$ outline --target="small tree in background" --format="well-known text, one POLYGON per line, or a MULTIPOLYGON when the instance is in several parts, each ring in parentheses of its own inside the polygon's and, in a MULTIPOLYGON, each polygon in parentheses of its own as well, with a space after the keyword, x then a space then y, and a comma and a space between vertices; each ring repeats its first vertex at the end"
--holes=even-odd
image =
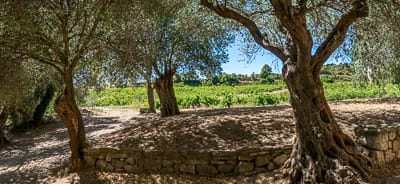
POLYGON ((260 73, 260 77, 263 79, 266 79, 270 76, 272 72, 272 68, 267 64, 265 64, 262 68, 260 73))

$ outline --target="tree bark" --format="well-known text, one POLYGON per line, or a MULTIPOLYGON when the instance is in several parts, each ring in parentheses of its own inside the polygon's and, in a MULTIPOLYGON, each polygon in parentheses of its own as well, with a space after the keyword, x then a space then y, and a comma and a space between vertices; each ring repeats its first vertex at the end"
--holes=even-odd
POLYGON ((71 156, 70 161, 70 171, 76 171, 82 169, 85 163, 83 157, 84 156, 83 149, 87 147, 87 145, 82 117, 75 100, 74 93, 72 78, 72 71, 67 71, 64 75, 65 88, 63 92, 58 96, 55 102, 55 110, 67 128, 69 133, 70 141, 71 156))
POLYGON ((151 113, 156 113, 155 104, 154 93, 154 89, 152 85, 152 83, 150 79, 148 79, 147 81, 146 79, 147 85, 147 93, 148 101, 149 109, 151 113))
POLYGON ((7 108, 3 108, 3 109, 0 115, 0 145, 4 145, 5 144, 10 142, 5 138, 5 137, 4 133, 3 128, 5 125, 9 114, 9 110, 7 108))
POLYGON ((368 181, 370 172, 372 168, 372 163, 356 149, 356 145, 351 138, 340 129, 330 109, 324 96, 323 87, 319 77, 319 73, 318 69, 313 72, 312 68, 304 69, 299 69, 297 65, 286 64, 284 67, 284 74, 288 88, 290 92, 290 102, 293 108, 296 125, 296 140, 290 157, 285 166, 289 171, 289 175, 290 183, 359 183, 358 179, 362 178, 368 181))
POLYGON ((175 72, 170 70, 164 74, 160 76, 156 79, 155 84, 156 91, 159 97, 161 106, 160 110, 161 112, 161 117, 173 116, 179 114, 180 114, 179 108, 177 102, 173 86, 173 76, 175 72))

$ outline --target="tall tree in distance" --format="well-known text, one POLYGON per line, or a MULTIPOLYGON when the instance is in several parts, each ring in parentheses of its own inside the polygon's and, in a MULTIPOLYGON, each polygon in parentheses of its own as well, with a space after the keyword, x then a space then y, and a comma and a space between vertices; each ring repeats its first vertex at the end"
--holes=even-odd
POLYGON ((265 79, 269 77, 272 71, 272 68, 267 64, 265 64, 262 68, 260 73, 260 77, 263 79, 265 79))
POLYGON ((9 14, 10 20, 16 22, 15 29, 15 34, 11 37, 13 42, 23 41, 20 45, 26 45, 15 50, 20 55, 26 56, 34 60, 48 65, 54 68, 62 78, 64 88, 55 101, 55 110, 67 128, 69 133, 71 154, 70 165, 71 171, 80 170, 84 164, 83 155, 83 149, 87 147, 84 126, 81 114, 76 103, 74 88, 74 70, 79 63, 96 45, 96 38, 100 35, 99 28, 104 20, 106 7, 110 4, 110 0, 90 1, 54 1, 56 0, 44 1, 35 0, 33 1, 16 1, 10 4, 10 10, 9 14))
POLYGON ((219 1, 201 0, 201 4, 213 11, 222 17, 236 21, 246 28, 256 43, 276 56, 282 61, 283 65, 282 73, 290 93, 290 102, 293 108, 296 126, 296 138, 291 155, 284 167, 288 169, 289 183, 357 183, 363 180, 368 181, 373 167, 368 158, 357 150, 354 141, 340 129, 325 98, 322 83, 319 76, 322 66, 332 54, 345 40, 347 29, 357 20, 368 15, 367 0, 320 1, 314 0, 294 0, 246 1, 219 1))

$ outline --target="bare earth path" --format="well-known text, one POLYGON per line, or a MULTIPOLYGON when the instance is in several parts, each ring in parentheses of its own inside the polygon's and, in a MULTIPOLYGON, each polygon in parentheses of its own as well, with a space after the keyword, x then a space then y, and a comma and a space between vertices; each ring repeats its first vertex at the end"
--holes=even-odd
MULTIPOLYGON (((96 109, 94 113, 85 113, 85 125, 89 144, 93 146, 121 147, 151 149, 233 149, 266 145, 290 144, 293 139, 294 127, 291 108, 287 105, 262 107, 185 111, 179 116, 162 119, 154 115, 139 115, 136 110, 125 108, 108 108, 96 109)), ((114 174, 86 171, 65 176, 67 162, 69 157, 68 138, 66 129, 62 123, 53 123, 22 133, 8 135, 12 143, 4 147, 0 147, 0 183, 69 183, 73 180, 79 179, 81 183, 270 183, 278 179, 271 174, 264 174, 248 177, 220 177, 214 178, 187 176, 155 175, 138 175, 114 174)), ((356 100, 331 103, 331 107, 339 123, 347 133, 356 138, 357 130, 367 127, 378 127, 400 122, 400 99, 376 99, 374 100, 356 100)), ((392 164, 389 169, 398 173, 382 173, 385 179, 382 183, 395 183, 400 182, 398 164, 392 164)))
MULTIPOLYGON (((63 175, 70 155, 68 143, 69 140, 66 128, 61 122, 55 122, 33 129, 23 133, 17 133, 9 134, 8 137, 12 143, 0 148, 0 184, 17 183, 54 183, 54 178, 49 176, 63 175)), ((87 115, 84 117, 88 140, 93 139, 98 136, 120 130, 120 118, 108 115, 109 114, 103 114, 100 116, 94 116, 88 117, 87 115)), ((137 114, 136 112, 131 115, 137 114)))

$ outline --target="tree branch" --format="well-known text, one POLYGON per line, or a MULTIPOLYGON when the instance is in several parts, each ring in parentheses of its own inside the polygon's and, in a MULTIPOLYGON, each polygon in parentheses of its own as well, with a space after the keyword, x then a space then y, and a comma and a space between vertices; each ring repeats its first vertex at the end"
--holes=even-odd
POLYGON ((61 75, 64 75, 64 71, 57 65, 58 62, 53 60, 47 59, 49 58, 42 57, 42 56, 31 53, 26 53, 24 54, 31 58, 38 61, 39 62, 49 65, 56 69, 61 75))
MULTIPOLYGON (((302 53, 303 56, 311 55, 312 41, 311 34, 307 28, 307 25, 305 12, 300 12, 303 10, 299 10, 293 6, 290 0, 271 0, 271 3, 274 8, 276 16, 279 20, 281 24, 287 31, 295 44, 300 50, 309 52, 311 53, 302 53)), ((306 1, 300 1, 301 8, 305 8, 306 1)))
POLYGON ((364 17, 368 16, 368 8, 366 0, 355 0, 352 5, 352 8, 347 14, 343 15, 337 24, 325 40, 318 48, 313 58, 314 62, 313 65, 318 68, 321 68, 322 66, 337 48, 344 42, 347 30, 350 25, 358 19, 364 17))
POLYGON ((102 15, 105 11, 106 7, 109 3, 112 3, 112 1, 108 0, 103 0, 103 2, 101 5, 101 6, 95 14, 95 19, 93 24, 84 40, 78 45, 77 46, 76 53, 71 62, 70 67, 74 68, 77 64, 79 60, 82 56, 82 54, 88 50, 88 47, 90 43, 93 39, 93 37, 98 26, 101 20, 101 13, 102 15))
POLYGON ((218 5, 218 4, 215 6, 207 0, 201 0, 201 4, 211 10, 215 12, 222 17, 234 20, 240 23, 247 28, 254 39, 258 45, 271 52, 275 55, 283 62, 287 60, 288 56, 284 54, 284 49, 280 47, 272 45, 267 37, 261 33, 261 32, 257 25, 251 20, 237 12, 223 5, 218 5))

